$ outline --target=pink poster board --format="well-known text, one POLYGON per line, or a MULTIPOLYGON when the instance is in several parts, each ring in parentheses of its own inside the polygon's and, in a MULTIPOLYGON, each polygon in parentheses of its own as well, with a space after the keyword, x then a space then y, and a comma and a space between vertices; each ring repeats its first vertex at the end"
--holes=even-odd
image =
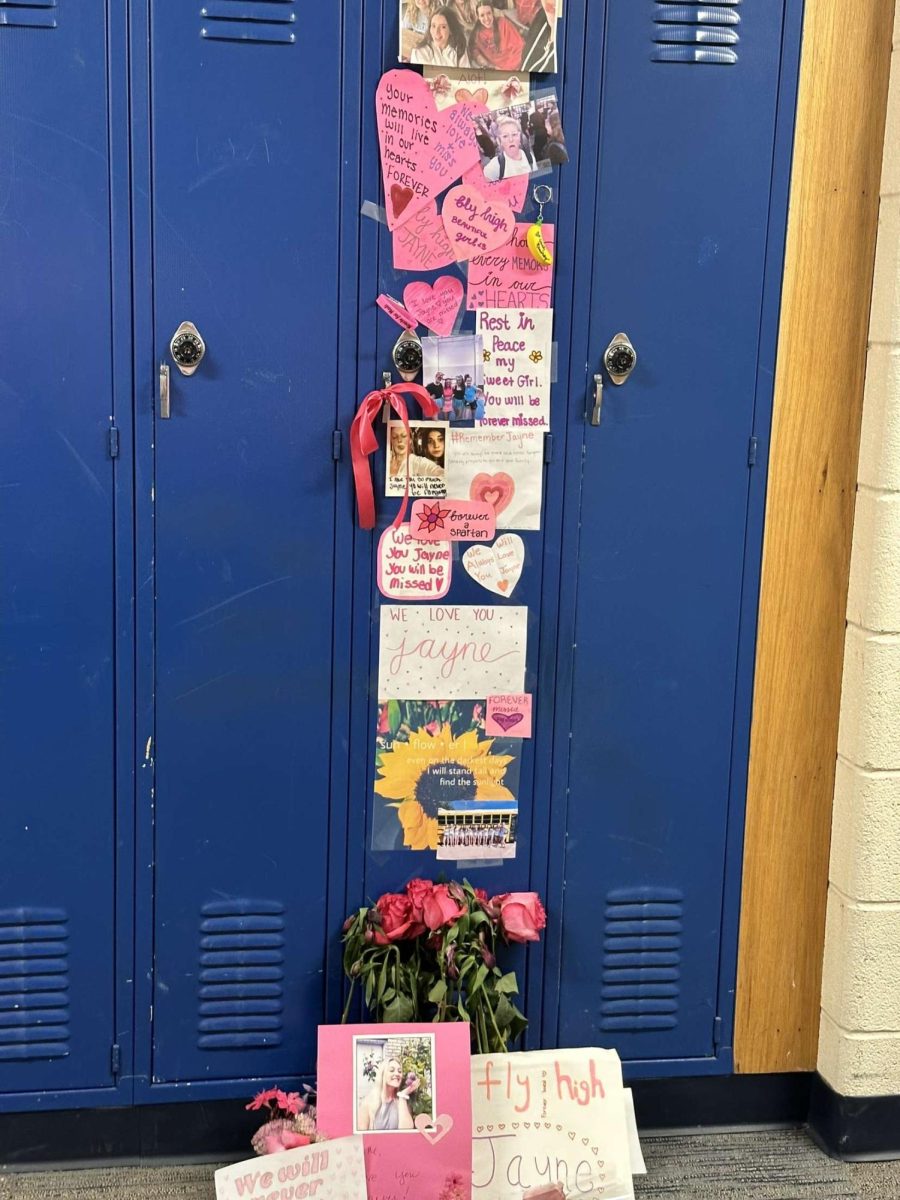
POLYGON ((320 1026, 318 1046, 318 1127, 332 1138, 360 1133, 363 1137, 369 1200, 440 1200, 449 1194, 456 1200, 471 1200, 472 1158, 472 1130, 469 1026, 443 1023, 320 1026))

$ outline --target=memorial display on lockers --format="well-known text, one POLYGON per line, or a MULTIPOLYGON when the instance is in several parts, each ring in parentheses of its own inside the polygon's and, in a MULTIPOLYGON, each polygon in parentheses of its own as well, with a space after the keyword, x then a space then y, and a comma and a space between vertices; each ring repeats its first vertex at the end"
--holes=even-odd
POLYGON ((509 603, 532 562, 527 534, 539 532, 554 361, 553 324, 554 223, 544 221, 544 208, 554 202, 553 173, 569 159, 556 91, 536 85, 529 72, 556 70, 558 0, 399 0, 399 61, 424 69, 389 69, 378 83, 375 104, 391 265, 372 293, 385 313, 402 328, 393 361, 427 420, 408 416, 402 396, 373 392, 357 419, 359 453, 353 469, 368 501, 369 476, 358 460, 384 437, 384 496, 403 501, 394 521, 380 533, 376 558, 377 588, 385 600, 377 611, 378 678, 372 849, 431 851, 441 860, 499 863, 516 856, 522 744, 533 735, 531 679, 527 679, 528 607, 509 603), (487 604, 457 603, 454 594, 489 594, 487 604), (392 420, 375 422, 379 394, 392 420))

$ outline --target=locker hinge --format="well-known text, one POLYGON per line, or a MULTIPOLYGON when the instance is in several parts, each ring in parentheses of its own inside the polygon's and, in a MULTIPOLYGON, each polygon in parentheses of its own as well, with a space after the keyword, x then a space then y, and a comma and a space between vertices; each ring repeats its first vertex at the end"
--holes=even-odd
POLYGON ((722 1039, 722 1019, 720 1016, 716 1016, 714 1020, 713 1033, 713 1045, 716 1050, 720 1047, 722 1039))
POLYGON ((552 461, 553 451, 553 435, 550 433, 545 433, 544 440, 544 463, 548 464, 552 461))
POLYGON ((756 465, 758 448, 758 438, 754 436, 749 437, 748 452, 748 465, 752 466, 756 465))
POLYGON ((117 1077, 120 1072, 121 1061, 120 1046, 119 1044, 113 1044, 111 1047, 111 1071, 113 1075, 117 1077))
POLYGON ((108 435, 108 451, 110 459, 116 459, 119 455, 119 431, 115 424, 109 426, 108 435))
POLYGON ((339 462, 342 458, 343 434, 341 430, 334 430, 332 436, 332 457, 335 462, 339 462))

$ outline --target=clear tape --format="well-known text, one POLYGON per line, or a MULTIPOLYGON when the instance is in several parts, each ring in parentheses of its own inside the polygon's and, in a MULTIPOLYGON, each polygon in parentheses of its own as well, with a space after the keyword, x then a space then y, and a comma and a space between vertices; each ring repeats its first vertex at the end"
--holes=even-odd
POLYGON ((360 211, 362 216, 372 219, 382 224, 387 225, 386 209, 372 201, 367 200, 362 203, 360 211))

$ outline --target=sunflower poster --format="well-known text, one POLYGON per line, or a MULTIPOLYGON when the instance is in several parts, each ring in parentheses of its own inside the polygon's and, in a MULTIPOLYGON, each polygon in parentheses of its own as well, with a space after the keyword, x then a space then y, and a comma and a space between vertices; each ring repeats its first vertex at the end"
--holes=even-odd
POLYGON ((375 759, 376 775, 373 850, 435 850, 438 859, 494 861, 516 857, 521 740, 485 737, 486 701, 420 700, 384 700, 379 703, 375 759))

